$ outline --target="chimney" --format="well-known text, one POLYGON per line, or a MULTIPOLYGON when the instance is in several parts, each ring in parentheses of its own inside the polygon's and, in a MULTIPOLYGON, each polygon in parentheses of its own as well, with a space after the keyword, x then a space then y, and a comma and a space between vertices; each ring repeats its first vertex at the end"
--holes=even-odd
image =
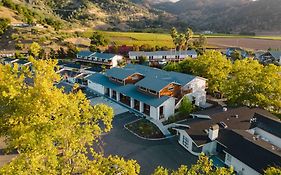
POLYGON ((219 130, 219 126, 220 125, 216 124, 214 125, 209 128, 209 132, 208 135, 211 141, 212 140, 213 141, 217 139, 218 137, 219 130))

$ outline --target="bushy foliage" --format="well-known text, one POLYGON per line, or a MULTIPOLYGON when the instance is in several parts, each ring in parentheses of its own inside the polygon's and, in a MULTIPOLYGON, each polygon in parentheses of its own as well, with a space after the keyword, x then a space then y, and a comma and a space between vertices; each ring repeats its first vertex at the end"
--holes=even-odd
POLYGON ((184 97, 179 108, 180 115, 184 115, 189 114, 193 111, 194 107, 192 103, 188 98, 189 97, 184 97))
POLYGON ((97 153, 92 146, 97 143, 101 134, 109 131, 112 127, 113 110, 109 107, 105 105, 100 105, 92 106, 83 93, 79 91, 76 93, 65 94, 62 89, 55 88, 54 83, 60 80, 59 75, 55 73, 54 69, 56 64, 55 60, 41 60, 37 61, 30 57, 33 67, 33 71, 26 69, 19 70, 17 65, 12 67, 8 65, 0 65, 0 114, 1 118, 0 123, 1 128, 0 132, 1 136, 5 137, 8 150, 17 150, 19 154, 17 157, 0 169, 0 173, 9 175, 16 174, 115 174, 134 175, 139 174, 140 168, 136 161, 132 160, 126 161, 122 158, 115 156, 104 157, 101 153, 97 153), (33 80, 32 85, 26 83, 26 77, 33 80))
POLYGON ((220 168, 214 167, 212 161, 210 161, 208 157, 203 154, 199 157, 199 158, 196 164, 192 165, 189 169, 188 167, 183 165, 176 170, 174 170, 172 171, 160 166, 160 167, 157 168, 152 175, 193 175, 197 174, 204 175, 233 175, 234 173, 234 171, 232 167, 228 168, 220 168))
POLYGON ((7 30, 9 26, 11 21, 9 19, 5 18, 0 18, 0 36, 7 30))

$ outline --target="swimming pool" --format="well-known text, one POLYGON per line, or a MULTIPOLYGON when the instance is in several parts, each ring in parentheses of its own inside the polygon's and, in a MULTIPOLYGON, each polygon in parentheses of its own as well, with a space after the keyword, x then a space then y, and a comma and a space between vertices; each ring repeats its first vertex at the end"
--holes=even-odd
POLYGON ((219 158, 216 156, 212 156, 211 155, 210 160, 212 160, 213 165, 217 167, 226 167, 225 163, 219 158))

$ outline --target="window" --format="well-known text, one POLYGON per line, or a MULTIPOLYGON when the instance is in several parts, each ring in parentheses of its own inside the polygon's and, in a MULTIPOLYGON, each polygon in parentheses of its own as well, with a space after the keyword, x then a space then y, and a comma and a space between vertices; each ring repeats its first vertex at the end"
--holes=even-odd
POLYGON ((186 146, 184 147, 189 148, 189 139, 187 137, 183 136, 183 146, 186 146))
POLYGON ((157 95, 157 92, 152 90, 149 90, 150 93, 153 94, 157 95))
POLYGON ((169 91, 173 91, 174 89, 174 87, 169 87, 168 89, 169 91))
POLYGON ((132 80, 138 80, 138 76, 137 75, 133 75, 135 76, 132 76, 132 80))
POLYGON ((231 162, 232 156, 228 154, 226 154, 226 160, 227 162, 231 162))
POLYGON ((143 87, 139 87, 141 90, 146 91, 147 91, 147 89, 143 87))
POLYGON ((149 56, 150 61, 152 58, 153 60, 153 56, 149 56))

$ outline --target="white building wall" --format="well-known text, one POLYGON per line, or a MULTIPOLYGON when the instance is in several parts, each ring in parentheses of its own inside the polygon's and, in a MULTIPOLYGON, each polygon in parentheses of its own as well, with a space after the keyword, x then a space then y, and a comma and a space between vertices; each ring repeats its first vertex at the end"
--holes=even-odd
POLYGON ((229 166, 233 166, 234 170, 236 171, 238 175, 260 175, 260 173, 259 173, 253 169, 236 158, 227 153, 226 152, 225 160, 225 164, 229 166))
POLYGON ((118 61, 120 61, 124 58, 122 56, 118 55, 117 55, 113 57, 112 60, 112 67, 117 67, 118 65, 118 61))
POLYGON ((105 94, 105 87, 99 84, 91 82, 92 81, 88 81, 88 87, 93 90, 103 95, 105 94))
POLYGON ((150 117, 156 120, 159 120, 159 108, 156 108, 152 106, 150 106, 150 117))
POLYGON ((183 90, 187 90, 191 88, 192 89, 192 93, 186 95, 192 102, 193 98, 191 97, 195 97, 195 105, 199 106, 201 105, 205 105, 206 101, 206 90, 205 92, 206 86, 206 80, 202 78, 197 77, 182 88, 183 90))
POLYGON ((181 146, 182 146, 192 154, 196 156, 199 156, 200 154, 201 153, 196 153, 192 151, 192 145, 193 141, 191 137, 183 130, 178 130, 179 134, 179 139, 178 141, 181 146), (188 144, 187 145, 185 144, 184 143, 184 137, 186 137, 188 141, 188 144))
POLYGON ((212 155, 216 154, 217 142, 215 141, 208 143, 203 146, 202 152, 203 152, 207 155, 212 155))
POLYGON ((167 119, 175 114, 175 98, 169 98, 169 99, 161 105, 164 106, 164 112, 163 110, 165 119, 166 121, 167 119))

